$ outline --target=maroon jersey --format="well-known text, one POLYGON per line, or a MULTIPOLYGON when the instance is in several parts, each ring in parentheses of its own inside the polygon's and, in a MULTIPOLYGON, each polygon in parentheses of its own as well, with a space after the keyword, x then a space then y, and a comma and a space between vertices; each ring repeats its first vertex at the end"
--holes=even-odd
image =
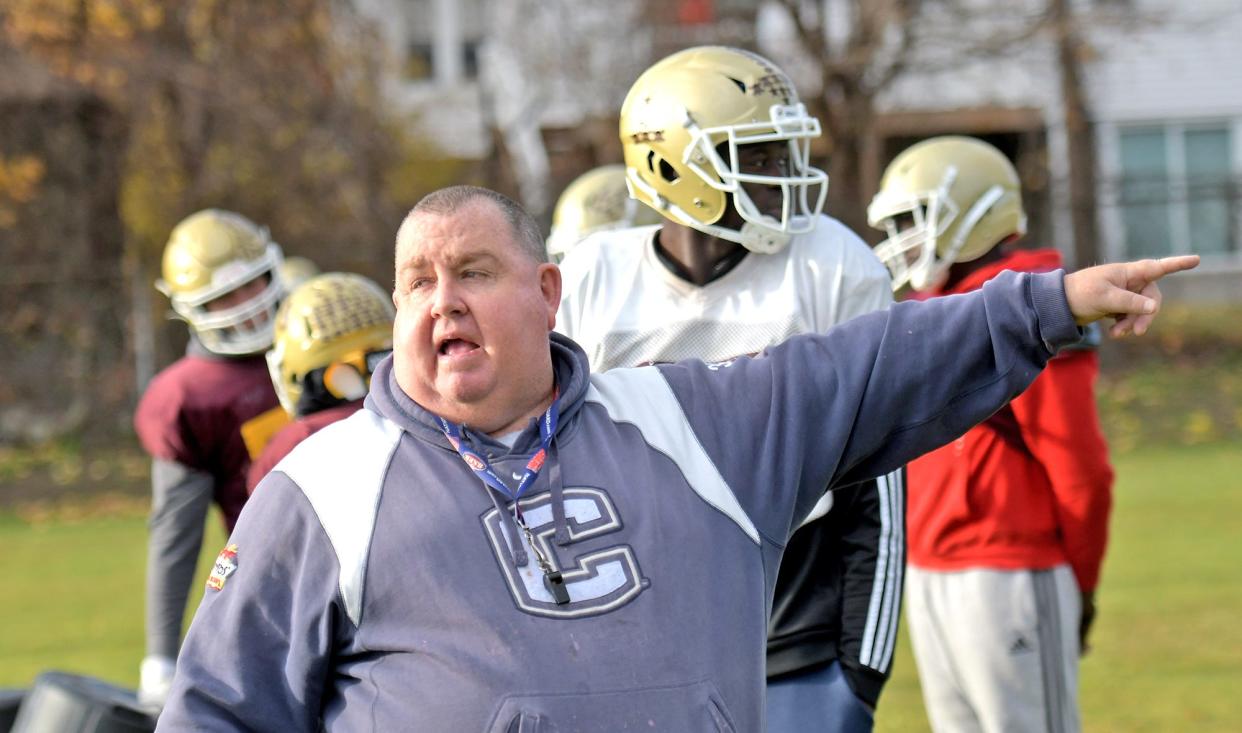
POLYGON ((175 462, 210 475, 214 478, 214 500, 220 507, 230 533, 246 500, 245 476, 251 460, 242 433, 245 424, 279 406, 265 361, 261 355, 242 359, 227 359, 191 354, 176 361, 153 379, 141 399, 134 417, 135 429, 144 448, 153 458, 175 462))
POLYGON ((304 439, 326 426, 351 415, 362 407, 364 401, 360 399, 307 415, 286 426, 272 438, 261 454, 252 464, 248 472, 246 486, 247 492, 252 493, 260 481, 285 456, 304 439))

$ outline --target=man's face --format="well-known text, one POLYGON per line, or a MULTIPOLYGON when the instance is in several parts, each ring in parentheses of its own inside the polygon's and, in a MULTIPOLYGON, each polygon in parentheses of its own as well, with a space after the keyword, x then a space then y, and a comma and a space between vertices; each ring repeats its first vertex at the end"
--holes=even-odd
MULTIPOLYGON (((916 219, 912 212, 907 211, 895 214, 891 219, 898 234, 905 235, 916 228, 916 219)), ((926 240, 919 239, 916 246, 909 246, 902 254, 907 267, 912 267, 922 256, 926 240)))
MULTIPOLYGON (((783 140, 738 146, 738 173, 771 176, 788 176, 790 168, 790 155, 789 144, 783 140)), ((755 183, 743 183, 742 187, 761 214, 768 215, 780 221, 783 202, 783 194, 780 186, 772 186, 755 183)), ((721 223, 733 228, 740 227, 743 221, 732 205, 721 223)))
POLYGON ((268 276, 264 275, 243 284, 237 288, 203 304, 203 308, 209 312, 218 312, 232 308, 248 301, 260 295, 266 288, 269 282, 268 276))
POLYGON ((539 400, 551 372, 548 339, 560 298, 560 273, 554 265, 537 263, 519 248, 510 225, 494 203, 478 198, 451 215, 421 214, 406 223, 398 234, 395 301, 397 311, 394 329, 394 372, 399 385, 416 403, 446 418, 488 432, 500 426, 486 423, 509 409, 539 400))
MULTIPOLYGON (((203 304, 203 309, 210 313, 216 313, 240 306, 262 295, 270 283, 270 275, 262 275, 251 280, 231 291, 203 304)), ((247 330, 254 330, 265 326, 271 318, 270 314, 264 311, 259 311, 254 316, 241 322, 240 326, 247 330)))

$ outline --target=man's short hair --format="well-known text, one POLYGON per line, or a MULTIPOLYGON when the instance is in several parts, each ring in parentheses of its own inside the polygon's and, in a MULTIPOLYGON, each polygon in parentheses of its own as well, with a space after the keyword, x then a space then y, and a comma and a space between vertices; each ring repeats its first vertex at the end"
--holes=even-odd
POLYGON ((523 207, 503 194, 486 188, 469 185, 456 185, 432 192, 421 199, 407 215, 406 222, 421 214, 444 216, 452 215, 473 201, 483 199, 490 201, 500 210, 509 224, 515 240, 523 252, 539 263, 548 262, 543 236, 538 223, 523 207))

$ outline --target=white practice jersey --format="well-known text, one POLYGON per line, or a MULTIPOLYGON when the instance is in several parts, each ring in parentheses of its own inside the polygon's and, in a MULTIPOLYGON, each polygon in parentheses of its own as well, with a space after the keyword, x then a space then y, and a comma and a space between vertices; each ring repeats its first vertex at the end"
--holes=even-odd
POLYGON ((579 343, 586 351, 593 371, 695 358, 711 362, 757 353, 798 333, 822 333, 836 323, 888 306, 892 301, 889 273, 861 238, 835 219, 822 215, 814 231, 794 237, 787 249, 772 255, 750 253, 726 275, 701 287, 682 280, 661 263, 652 243, 659 226, 603 232, 587 238, 560 263, 565 284, 556 329, 579 343))
MULTIPOLYGON (((557 328, 582 346, 594 371, 696 358, 712 363, 765 351, 798 334, 821 333, 846 320, 887 307, 892 301, 889 272, 863 241, 837 220, 821 215, 813 232, 795 236, 783 251, 770 255, 749 253, 729 272, 701 288, 680 278, 659 260, 653 240, 660 226, 602 232, 587 238, 561 262, 564 283, 557 328)), ((900 471, 879 482, 869 482, 848 498, 836 521, 827 517, 836 504, 833 492, 825 493, 802 523, 802 538, 782 563, 770 617, 767 666, 770 673, 800 671, 835 658, 848 659, 853 669, 868 668, 872 674, 857 672, 854 682, 867 685, 872 704, 890 670, 902 581, 904 541, 900 471), (842 531, 853 530, 852 549, 840 548, 842 531)))

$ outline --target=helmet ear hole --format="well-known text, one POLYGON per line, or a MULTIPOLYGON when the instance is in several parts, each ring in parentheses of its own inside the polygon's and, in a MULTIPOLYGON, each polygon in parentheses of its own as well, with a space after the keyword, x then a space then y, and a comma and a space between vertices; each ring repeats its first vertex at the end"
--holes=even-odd
POLYGON ((664 218, 761 252, 777 250, 794 236, 811 232, 817 223, 827 192, 827 173, 810 165, 803 150, 822 132, 820 122, 806 112, 786 74, 768 60, 745 50, 723 46, 700 46, 679 51, 649 67, 632 85, 620 109, 618 133, 629 174, 631 197, 661 212, 664 218), (734 147, 759 143, 782 143, 789 147, 788 163, 777 170, 742 171, 736 163, 734 147), (734 219, 723 220, 727 194, 744 183, 779 188, 780 201, 763 196, 758 204, 747 199, 737 214, 741 220, 751 225, 745 233, 734 219), (717 147, 723 143, 729 155, 719 156, 717 147))
POLYGON ((671 183, 676 182, 679 177, 674 168, 665 159, 660 159, 659 164, 659 172, 661 176, 666 182, 671 183))

